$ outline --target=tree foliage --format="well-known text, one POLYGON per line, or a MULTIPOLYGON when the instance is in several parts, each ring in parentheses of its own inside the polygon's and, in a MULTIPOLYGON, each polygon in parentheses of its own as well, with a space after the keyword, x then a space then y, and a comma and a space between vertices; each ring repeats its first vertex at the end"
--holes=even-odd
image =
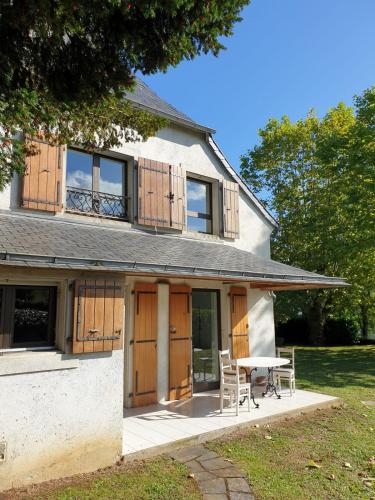
POLYGON ((325 320, 330 315, 350 312, 359 320, 364 303, 369 310, 374 308, 373 293, 375 289, 375 255, 374 251, 375 231, 375 87, 365 91, 362 95, 354 98, 354 109, 341 103, 320 119, 311 110, 305 118, 294 123, 285 115, 281 120, 271 119, 263 130, 259 131, 261 142, 241 158, 242 174, 259 194, 279 219, 280 230, 273 238, 273 256, 285 262, 325 275, 345 276, 353 285, 348 290, 312 290, 308 292, 278 294, 277 307, 284 319, 301 311, 309 319, 312 341, 321 343, 325 320))
POLYGON ((134 75, 137 71, 146 74, 163 71, 185 59, 191 59, 199 54, 211 52, 216 56, 223 47, 219 37, 231 35, 234 23, 240 20, 240 10, 250 0, 172 0, 168 1, 80 0, 37 0, 26 2, 19 0, 0 1, 0 189, 8 182, 14 170, 22 172, 25 147, 20 139, 14 139, 14 133, 23 132, 32 135, 38 132, 59 142, 110 147, 118 145, 120 140, 141 140, 154 134, 165 122, 135 109, 123 100, 124 92, 131 89, 134 83, 134 75), (120 129, 124 130, 122 137, 116 134, 120 129), (138 134, 132 134, 128 129, 133 129, 138 134))

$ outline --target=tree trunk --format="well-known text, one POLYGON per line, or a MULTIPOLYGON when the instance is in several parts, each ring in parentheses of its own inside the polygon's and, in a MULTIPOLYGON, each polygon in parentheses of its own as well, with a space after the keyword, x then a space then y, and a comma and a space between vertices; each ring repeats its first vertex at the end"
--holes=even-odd
POLYGON ((366 341, 368 338, 369 329, 368 308, 364 303, 360 304, 360 318, 361 332, 362 340, 366 341))
POLYGON ((324 345, 325 341, 325 336, 324 329, 326 321, 326 315, 324 310, 324 306, 321 300, 317 297, 311 305, 307 315, 307 319, 309 328, 309 343, 314 346, 320 346, 324 345))

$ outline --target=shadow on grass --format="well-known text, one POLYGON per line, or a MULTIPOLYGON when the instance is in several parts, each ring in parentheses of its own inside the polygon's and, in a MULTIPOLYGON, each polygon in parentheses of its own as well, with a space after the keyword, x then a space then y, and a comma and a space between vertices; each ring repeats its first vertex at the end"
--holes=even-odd
POLYGON ((322 387, 329 387, 358 386, 368 388, 375 388, 375 346, 365 346, 361 347, 319 348, 296 348, 296 378, 301 382, 300 386, 310 387, 310 385, 322 387))

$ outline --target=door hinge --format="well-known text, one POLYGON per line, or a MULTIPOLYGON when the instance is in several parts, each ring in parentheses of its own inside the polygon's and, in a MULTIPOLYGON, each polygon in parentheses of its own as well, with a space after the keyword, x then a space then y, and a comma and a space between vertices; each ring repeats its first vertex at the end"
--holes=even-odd
POLYGON ((131 398, 133 397, 133 392, 129 393, 128 392, 128 397, 131 398))

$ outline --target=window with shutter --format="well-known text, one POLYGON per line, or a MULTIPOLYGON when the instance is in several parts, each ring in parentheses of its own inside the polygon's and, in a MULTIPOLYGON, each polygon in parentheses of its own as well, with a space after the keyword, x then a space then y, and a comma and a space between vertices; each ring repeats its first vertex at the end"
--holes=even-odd
POLYGON ((224 179, 223 184, 223 213, 224 233, 224 237, 231 238, 239 238, 239 188, 238 184, 224 179))
POLYGON ((231 324, 232 350, 232 358, 236 359, 250 356, 249 352, 248 315, 247 288, 243 287, 231 287, 230 292, 230 300, 231 314, 230 312, 231 324))
POLYGON ((140 224, 161 227, 169 227, 183 230, 185 226, 185 174, 184 169, 180 166, 176 166, 165 163, 143 158, 138 158, 138 223, 140 224))
POLYGON ((37 139, 29 140, 29 144, 35 148, 36 154, 26 157, 26 169, 23 177, 21 203, 22 207, 30 209, 46 211, 55 213, 60 211, 62 207, 61 197, 62 162, 65 146, 54 146, 37 139))
POLYGON ((124 315, 124 291, 122 283, 114 280, 77 280, 75 284, 73 322, 73 338, 72 353, 106 352, 122 348, 122 338, 124 315))

